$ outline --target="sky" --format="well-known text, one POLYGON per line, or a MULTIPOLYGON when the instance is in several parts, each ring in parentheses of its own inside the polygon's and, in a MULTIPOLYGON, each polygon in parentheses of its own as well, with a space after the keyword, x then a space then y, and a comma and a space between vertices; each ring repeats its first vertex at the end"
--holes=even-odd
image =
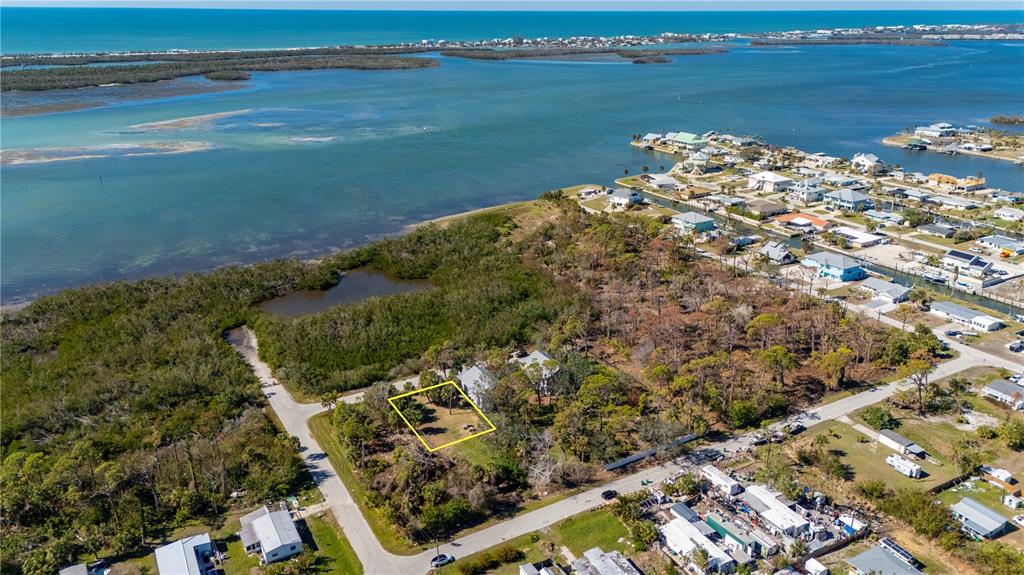
POLYGON ((598 1, 582 0, 296 0, 3 0, 4 6, 145 7, 284 9, 382 9, 401 10, 406 9, 435 10, 916 10, 1024 10, 1024 0, 727 0, 705 1, 683 0, 604 0, 598 1))

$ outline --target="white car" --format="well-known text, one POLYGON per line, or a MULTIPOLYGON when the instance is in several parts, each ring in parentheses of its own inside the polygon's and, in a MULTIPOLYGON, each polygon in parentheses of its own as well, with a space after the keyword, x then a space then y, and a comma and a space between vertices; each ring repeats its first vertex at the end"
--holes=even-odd
POLYGON ((1024 515, 1018 515, 1013 517, 1013 522, 1017 524, 1022 527, 1024 527, 1024 515))

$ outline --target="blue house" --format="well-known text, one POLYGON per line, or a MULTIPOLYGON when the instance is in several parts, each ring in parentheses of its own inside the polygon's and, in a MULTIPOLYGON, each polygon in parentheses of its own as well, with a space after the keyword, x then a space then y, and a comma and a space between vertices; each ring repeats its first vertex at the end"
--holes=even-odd
POLYGON ((817 268, 819 277, 828 277, 843 281, 853 281, 863 279, 868 275, 857 260, 837 253, 823 251, 806 256, 800 263, 807 267, 817 268))

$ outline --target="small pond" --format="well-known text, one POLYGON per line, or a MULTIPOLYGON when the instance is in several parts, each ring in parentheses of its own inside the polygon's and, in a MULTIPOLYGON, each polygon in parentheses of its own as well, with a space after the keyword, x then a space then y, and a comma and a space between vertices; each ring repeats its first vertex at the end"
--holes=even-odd
POLYGON ((338 305, 357 303, 371 297, 393 295, 421 291, 431 288, 432 284, 427 280, 401 280, 371 269, 356 269, 345 272, 336 286, 326 290, 306 290, 293 292, 261 303, 259 308, 279 316, 290 317, 319 313, 338 305))

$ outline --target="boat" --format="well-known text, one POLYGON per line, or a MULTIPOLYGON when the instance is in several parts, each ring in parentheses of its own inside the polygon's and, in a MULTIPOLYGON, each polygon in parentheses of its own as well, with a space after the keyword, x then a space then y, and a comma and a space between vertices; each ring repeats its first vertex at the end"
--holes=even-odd
POLYGON ((947 280, 945 276, 937 274, 924 274, 923 277, 926 281, 933 283, 940 284, 946 284, 947 280))

